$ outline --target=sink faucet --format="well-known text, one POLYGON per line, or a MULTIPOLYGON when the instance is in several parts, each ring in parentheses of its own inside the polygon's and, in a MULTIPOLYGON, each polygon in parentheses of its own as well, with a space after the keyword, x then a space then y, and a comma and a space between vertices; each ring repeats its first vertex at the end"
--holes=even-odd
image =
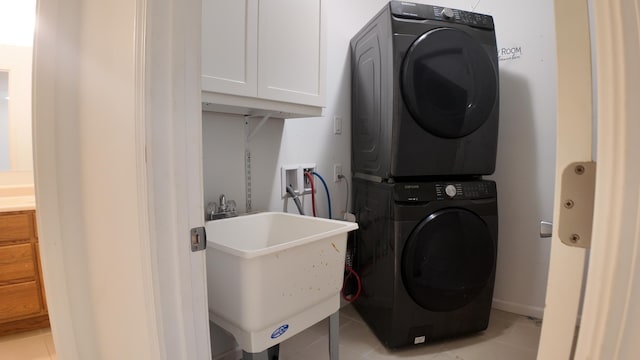
POLYGON ((225 218, 233 217, 237 216, 236 208, 236 204, 234 200, 227 200, 224 194, 221 194, 219 198, 219 206, 214 202, 209 203, 207 207, 207 216, 209 220, 213 220, 225 218))
POLYGON ((226 212, 227 210, 228 204, 227 206, 226 198, 224 194, 221 194, 219 198, 220 208, 219 206, 218 212, 226 212))

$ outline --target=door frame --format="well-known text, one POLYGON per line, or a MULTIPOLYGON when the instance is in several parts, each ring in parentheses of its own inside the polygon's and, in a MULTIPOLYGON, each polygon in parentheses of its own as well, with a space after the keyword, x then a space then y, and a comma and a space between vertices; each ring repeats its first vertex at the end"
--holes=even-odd
POLYGON ((592 151, 591 104, 591 74, 590 63, 588 3, 583 0, 556 0, 556 32, 558 52, 558 140, 554 233, 544 320, 538 358, 543 359, 593 358, 630 359, 639 352, 640 324, 627 319, 639 319, 640 313, 640 241, 640 170, 634 145, 640 137, 640 125, 637 121, 640 105, 637 96, 640 92, 640 72, 636 66, 640 61, 640 2, 636 0, 593 1, 597 95, 597 166, 591 249, 584 301, 579 330, 574 326, 578 313, 584 265, 585 250, 564 246, 557 236, 560 182, 558 177, 569 162, 591 160, 592 151))
POLYGON ((634 359, 640 351, 640 344, 637 340, 640 336, 640 270, 640 166, 638 160, 637 142, 640 137, 640 124, 637 117, 640 112, 640 68, 640 0, 615 0, 609 1, 593 0, 596 43, 597 85, 598 166, 596 184, 593 236, 580 332, 575 355, 577 359, 589 358, 634 359))
POLYGON ((593 131, 592 124, 592 71, 588 5, 586 0, 555 0, 554 6, 556 29, 557 73, 557 120, 554 210, 554 223, 542 330, 538 352, 538 359, 570 359, 580 302, 586 253, 585 249, 565 246, 558 236, 559 220, 559 207, 562 202, 561 195, 562 172, 571 162, 592 160, 593 131))
POLYGON ((144 112, 139 119, 147 137, 146 153, 147 171, 147 184, 149 190, 148 207, 150 212, 152 247, 154 294, 158 307, 156 315, 161 325, 160 340, 164 345, 165 359, 211 359, 211 352, 206 275, 206 251, 191 252, 190 228, 204 226, 204 206, 201 83, 201 0, 169 0, 155 1, 147 0, 147 13, 145 19, 146 35, 140 47, 146 49, 144 68, 139 69, 145 74, 144 84, 137 87, 145 90, 144 112))

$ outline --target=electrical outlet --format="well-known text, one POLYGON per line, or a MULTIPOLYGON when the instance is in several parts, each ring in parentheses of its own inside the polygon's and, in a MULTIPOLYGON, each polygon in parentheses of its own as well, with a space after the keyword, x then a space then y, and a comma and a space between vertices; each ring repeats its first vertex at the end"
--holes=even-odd
POLYGON ((340 182, 341 180, 340 176, 344 175, 343 174, 343 169, 341 164, 334 164, 334 174, 333 181, 336 182, 340 182))

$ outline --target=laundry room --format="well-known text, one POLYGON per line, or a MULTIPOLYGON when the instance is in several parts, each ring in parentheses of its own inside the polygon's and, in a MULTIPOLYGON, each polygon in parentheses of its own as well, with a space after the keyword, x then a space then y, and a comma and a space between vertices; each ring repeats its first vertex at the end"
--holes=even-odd
MULTIPOLYGON (((8 269, 0 286, 0 320, 13 333, 0 339, 0 354, 35 354, 27 338, 40 342, 37 358, 114 359, 312 360, 317 359, 570 359, 572 350, 596 358, 634 358, 607 354, 636 354, 635 289, 637 274, 640 165, 633 162, 633 142, 640 130, 629 114, 638 114, 635 64, 639 63, 637 10, 639 0, 580 1, 419 0, 409 1, 369 0, 225 0, 109 1, 45 0, 33 2, 36 17, 31 66, 31 111, 33 184, 29 199, 38 204, 0 224, 0 268, 8 269), (563 228, 560 214, 586 214, 576 230, 563 228), (593 111, 609 107, 624 114, 598 113, 598 136, 594 136, 593 111), (602 240, 587 252, 592 229, 602 240), (595 185, 594 145, 598 141, 598 181, 595 185), (590 260, 584 307, 580 296, 587 268, 590 260), (561 197, 564 188, 584 194, 561 197), (597 194, 590 212, 587 195, 597 194), (598 87, 592 87, 597 64, 598 87), (625 87, 620 96, 610 88, 625 87)), ((18 98, 7 85, 8 122, 12 123, 18 98)))
MULTIPOLYGON (((415 259, 396 259, 387 269, 361 267, 361 298, 352 304, 342 299, 340 351, 344 359, 371 359, 400 357, 485 359, 508 358, 535 359, 542 320, 550 255, 550 238, 541 235, 540 222, 553 220, 556 123, 556 51, 553 2, 478 0, 396 2, 394 11, 387 1, 350 1, 322 0, 317 20, 310 21, 304 6, 289 4, 290 12, 275 15, 289 35, 281 41, 307 47, 294 59, 281 60, 293 76, 312 67, 318 75, 317 82, 304 84, 303 96, 319 92, 318 98, 299 101, 308 105, 278 109, 269 104, 246 105, 223 98, 218 92, 245 96, 244 89, 225 87, 221 90, 207 80, 207 55, 203 55, 203 140, 204 200, 207 216, 232 211, 238 214, 265 211, 314 214, 319 218, 356 219, 360 227, 355 234, 380 233, 404 233, 408 243, 388 241, 364 248, 355 235, 355 259, 374 259, 376 264, 392 262, 396 246, 415 255, 415 259), (463 281, 469 291, 445 298, 442 304, 431 304, 437 293, 409 290, 396 299, 390 292, 401 284, 388 279, 419 265, 425 246, 409 244, 419 229, 428 236, 442 231, 419 221, 441 210, 419 214, 405 203, 432 196, 434 200, 457 198, 460 202, 441 206, 463 208, 462 214, 440 216, 447 229, 467 234, 468 240, 440 245, 445 262, 464 262, 466 274, 450 281, 452 287, 463 281), (404 313, 384 302, 402 303, 423 297, 422 307, 434 306, 433 315, 451 314, 421 325, 452 329, 420 334, 420 324, 396 324, 421 316, 418 310, 404 313), (462 104, 469 120, 438 122, 437 108, 452 114, 461 95, 474 99, 462 104), (451 33, 415 26, 426 19, 454 22, 451 33), (394 123, 386 118, 436 118, 435 123, 394 123), (427 53, 451 56, 445 65, 436 60, 420 69, 427 53), (433 49, 422 49, 416 43, 429 37, 440 38, 433 49), (486 299, 456 314, 454 309, 469 305, 467 298, 478 296, 486 299), (422 52, 414 65, 400 61, 408 54, 422 52), (394 13, 376 24, 372 21, 385 8, 394 13), (297 39, 311 27, 318 29, 309 41, 297 39), (374 202, 394 210, 393 214, 372 210, 374 202), (421 17, 418 4, 441 18, 421 17), (410 346, 433 338, 437 342, 414 348, 410 346), (411 331, 411 341, 392 337, 411 331), (485 247, 472 241, 483 236, 488 239, 485 247), (473 285, 491 283, 493 287, 473 290, 473 285), (396 222, 385 225, 378 220, 396 217, 396 222), (286 185, 295 185, 294 196, 287 192, 286 185), (485 24, 469 26, 470 17, 485 24), (455 255, 468 244, 468 254, 455 255), (375 29, 376 36, 366 32, 366 25, 375 29), (493 202, 473 208, 478 203, 489 199, 493 202), (499 327, 484 331, 488 322, 499 327), (374 123, 357 124, 375 117, 374 123), (307 29, 296 34, 296 25, 307 29), (440 75, 428 73, 442 68, 440 75), (400 347, 399 353, 385 349, 400 347), (300 212, 293 198, 300 200, 300 212), (403 20, 392 24, 391 17, 403 20), (455 48, 455 43, 471 43, 455 48)), ((327 358, 327 332, 317 326, 281 344, 281 359, 327 358)), ((239 349, 232 336, 212 324, 212 352, 215 359, 232 359, 239 349)), ((269 57, 272 72, 265 75, 260 64, 250 63, 239 70, 241 76, 256 77, 259 84, 285 68, 269 57)), ((275 47, 280 56, 289 52, 260 34, 256 51, 266 53, 263 42, 275 47)), ((207 12, 204 0, 202 50, 214 46, 207 39, 207 12)), ((263 11, 251 1, 234 6, 234 11, 263 11)), ((230 10, 212 19, 211 23, 234 22, 230 10)), ((265 92, 263 98, 278 100, 278 95, 265 92)), ((246 36, 230 30, 224 37, 246 36)), ((437 283, 445 280, 437 279, 415 279, 437 283)), ((406 274, 403 285, 410 289, 406 274)), ((457 235, 440 235, 444 240, 457 235)))

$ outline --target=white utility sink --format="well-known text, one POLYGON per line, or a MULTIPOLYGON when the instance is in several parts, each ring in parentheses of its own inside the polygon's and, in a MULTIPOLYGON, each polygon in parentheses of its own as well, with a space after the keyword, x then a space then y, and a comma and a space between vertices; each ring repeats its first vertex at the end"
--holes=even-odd
POLYGON ((339 294, 342 286, 347 233, 358 228, 356 223, 303 216, 285 213, 268 212, 206 222, 207 244, 207 277, 210 320, 233 334, 243 350, 253 353, 260 352, 289 338, 337 311, 340 303, 339 294))

